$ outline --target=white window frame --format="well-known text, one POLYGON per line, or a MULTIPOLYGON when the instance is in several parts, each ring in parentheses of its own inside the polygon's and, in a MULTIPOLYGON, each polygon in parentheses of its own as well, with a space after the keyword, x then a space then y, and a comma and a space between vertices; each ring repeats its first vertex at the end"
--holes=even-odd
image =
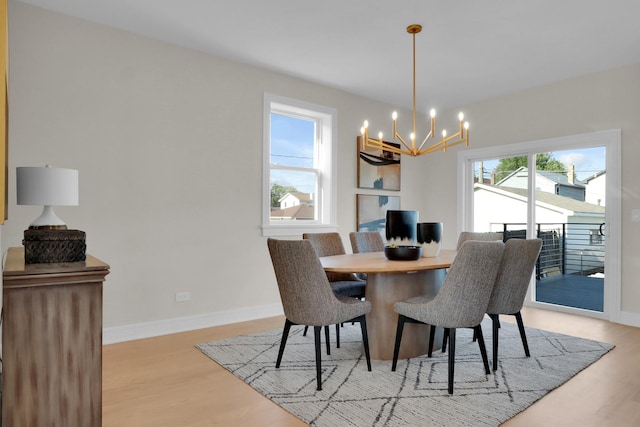
MULTIPOLYGON (((603 146, 606 146, 606 206, 605 221, 607 225, 607 233, 605 259, 606 281, 604 299, 604 310, 602 314, 595 312, 568 307, 554 306, 553 310, 606 319, 615 322, 622 322, 621 299, 621 187, 621 129, 611 129, 561 137, 459 151, 457 160, 458 190, 458 232, 465 230, 473 230, 473 165, 475 161, 527 155, 529 164, 535 164, 537 153, 603 146)), ((527 235, 531 236, 535 235, 534 225, 535 221, 535 204, 530 203, 528 211, 528 224, 527 235)), ((534 286, 530 286, 525 304, 529 306, 549 308, 546 304, 533 301, 534 286)), ((535 200, 535 174, 529 174, 528 200, 535 200)))
MULTIPOLYGON (((263 111, 263 191, 262 236, 287 236, 300 235, 306 232, 334 232, 339 229, 336 223, 337 211, 337 182, 336 175, 337 153, 335 146, 337 142, 337 109, 313 104, 265 92, 263 111), (270 218, 270 174, 272 167, 278 168, 271 165, 271 131, 270 126, 272 113, 290 116, 294 116, 315 121, 317 125, 316 130, 317 146, 315 166, 317 175, 317 185, 315 205, 316 213, 316 220, 297 221, 293 220, 272 222, 270 218)), ((303 169, 308 173, 313 169, 303 169)))

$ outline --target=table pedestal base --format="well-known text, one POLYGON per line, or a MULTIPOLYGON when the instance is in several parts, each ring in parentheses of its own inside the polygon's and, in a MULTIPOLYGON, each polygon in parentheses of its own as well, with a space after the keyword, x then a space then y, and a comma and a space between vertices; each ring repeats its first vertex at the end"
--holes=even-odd
MULTIPOLYGON (((391 360, 393 357, 398 315, 394 310, 394 303, 421 295, 435 296, 438 292, 446 274, 444 269, 437 269, 403 273, 368 273, 365 299, 372 303, 372 311, 366 316, 371 358, 379 360, 391 360)), ((405 323, 399 354, 400 359, 415 357, 427 353, 430 330, 430 325, 405 323)), ((442 338, 442 330, 437 327, 433 350, 441 348, 442 338)))

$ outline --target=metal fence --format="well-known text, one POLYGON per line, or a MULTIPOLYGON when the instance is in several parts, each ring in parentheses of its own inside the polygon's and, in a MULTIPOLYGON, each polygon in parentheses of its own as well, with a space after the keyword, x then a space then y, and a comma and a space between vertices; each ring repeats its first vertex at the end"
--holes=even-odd
MULTIPOLYGON (((536 236, 543 241, 542 247, 536 270, 536 279, 559 274, 570 274, 587 276, 600 273, 604 274, 605 242, 605 223, 538 223, 536 227, 536 236)), ((510 223, 501 224, 505 241, 511 238, 526 238, 526 224, 510 223)))

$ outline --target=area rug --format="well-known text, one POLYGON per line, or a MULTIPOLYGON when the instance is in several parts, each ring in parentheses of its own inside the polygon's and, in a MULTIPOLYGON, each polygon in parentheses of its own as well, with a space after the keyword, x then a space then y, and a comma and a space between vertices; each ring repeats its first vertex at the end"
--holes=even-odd
MULTIPOLYGON (((477 343, 472 341, 471 330, 459 330, 457 334, 454 395, 447 394, 447 354, 436 350, 431 359, 425 356, 399 361, 396 372, 391 372, 391 361, 372 361, 372 372, 367 371, 361 348, 360 325, 345 325, 341 330, 341 348, 335 348, 335 336, 331 335, 331 356, 327 355, 323 343, 322 366, 323 391, 317 391, 316 386, 313 332, 303 337, 303 327, 292 327, 280 369, 275 368, 282 328, 196 345, 202 352, 280 406, 312 426, 496 426, 514 416, 600 358, 614 347, 609 344, 530 328, 526 329, 531 355, 530 359, 525 357, 517 328, 513 323, 501 322, 499 368, 494 374, 485 375, 477 343)), ((491 326, 488 319, 482 323, 491 364, 491 326)))

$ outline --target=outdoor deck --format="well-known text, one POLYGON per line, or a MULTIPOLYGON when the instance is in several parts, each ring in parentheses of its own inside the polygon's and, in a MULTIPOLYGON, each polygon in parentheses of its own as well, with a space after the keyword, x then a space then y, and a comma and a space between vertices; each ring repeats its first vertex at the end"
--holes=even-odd
POLYGON ((536 301, 543 302, 601 312, 603 311, 604 279, 600 278, 577 275, 557 275, 540 279, 536 281, 536 301))

